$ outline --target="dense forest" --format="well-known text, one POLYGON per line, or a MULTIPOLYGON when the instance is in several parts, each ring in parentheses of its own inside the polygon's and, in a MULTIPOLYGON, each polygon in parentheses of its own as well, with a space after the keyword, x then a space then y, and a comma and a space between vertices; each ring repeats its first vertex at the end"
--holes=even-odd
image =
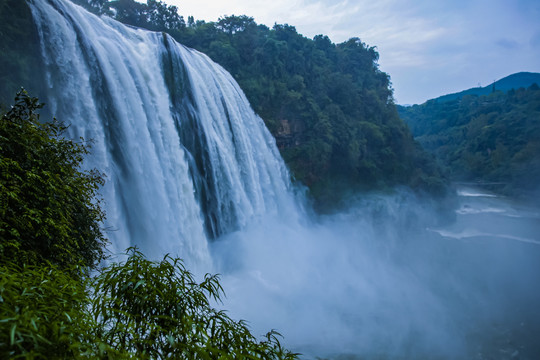
MULTIPOLYGON (((351 190, 379 189, 396 185, 406 185, 418 190, 441 194, 445 188, 445 182, 433 160, 414 141, 408 128, 399 117, 394 103, 389 76, 378 68, 378 54, 375 48, 367 45, 356 37, 336 45, 327 36, 320 35, 310 40, 297 32, 294 26, 277 24, 272 28, 256 24, 252 17, 244 16, 232 16, 221 18, 216 22, 195 21, 191 16, 185 21, 177 8, 154 0, 148 0, 146 4, 128 0, 111 1, 99 0, 75 0, 96 13, 110 16, 129 25, 165 32, 183 44, 205 53, 231 73, 245 92, 253 108, 265 121, 294 177, 309 187, 312 195, 322 207, 334 204, 351 190)), ((21 49, 17 39, 36 37, 29 32, 21 35, 20 30, 12 36, 13 40, 4 39, 2 47, 8 49, 10 65, 15 71, 8 76, 35 79, 35 74, 27 75, 33 64, 19 64, 19 49, 28 55, 40 52, 31 46, 21 49)), ((23 15, 14 20, 7 14, 17 11, 25 16, 27 11, 19 1, 8 0, 0 17, 7 22, 6 29, 30 29, 23 15)), ((30 86, 23 84, 27 87, 41 94, 37 83, 30 86)), ((32 56, 29 61, 38 62, 32 56)))
POLYGON ((512 195, 525 197, 538 190, 540 179, 540 88, 536 83, 527 88, 513 89, 507 92, 495 91, 488 95, 466 95, 460 98, 449 100, 431 100, 421 105, 399 108, 400 114, 409 125, 414 135, 424 148, 434 154, 442 166, 446 166, 453 180, 489 182, 498 191, 512 195))

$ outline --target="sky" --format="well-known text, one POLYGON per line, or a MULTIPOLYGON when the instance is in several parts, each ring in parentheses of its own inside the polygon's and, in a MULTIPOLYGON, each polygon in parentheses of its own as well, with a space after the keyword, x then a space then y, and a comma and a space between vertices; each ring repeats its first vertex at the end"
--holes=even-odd
POLYGON ((176 5, 184 17, 191 15, 197 20, 215 21, 224 15, 247 15, 253 17, 257 23, 272 27, 275 23, 294 25, 298 32, 309 38, 319 34, 328 35, 333 42, 338 43, 357 36, 369 46, 375 46, 380 54, 379 68, 390 75, 397 104, 418 104, 432 98, 478 86, 484 86, 513 73, 523 71, 540 72, 540 0, 324 0, 164 0, 169 5, 176 5))

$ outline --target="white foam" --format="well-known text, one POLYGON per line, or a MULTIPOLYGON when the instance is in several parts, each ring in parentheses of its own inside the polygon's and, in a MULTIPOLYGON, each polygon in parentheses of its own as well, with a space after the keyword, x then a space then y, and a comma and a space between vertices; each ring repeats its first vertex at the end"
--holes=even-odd
POLYGON ((427 229, 430 231, 437 233, 442 236, 446 238, 460 239, 465 239, 481 237, 486 237, 506 239, 538 245, 540 245, 540 240, 533 239, 521 237, 509 234, 499 234, 479 231, 474 229, 466 229, 459 232, 455 232, 447 230, 439 229, 427 229))

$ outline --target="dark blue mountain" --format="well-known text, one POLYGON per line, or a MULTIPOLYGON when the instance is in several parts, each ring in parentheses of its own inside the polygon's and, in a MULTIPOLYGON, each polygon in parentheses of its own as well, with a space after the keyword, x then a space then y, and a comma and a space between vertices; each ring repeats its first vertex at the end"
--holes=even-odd
POLYGON ((519 72, 508 76, 494 82, 488 86, 471 88, 460 92, 444 95, 434 99, 439 102, 443 102, 461 98, 466 95, 488 95, 495 91, 501 91, 506 92, 512 89, 527 88, 533 84, 536 83, 540 85, 540 73, 524 72, 519 72))

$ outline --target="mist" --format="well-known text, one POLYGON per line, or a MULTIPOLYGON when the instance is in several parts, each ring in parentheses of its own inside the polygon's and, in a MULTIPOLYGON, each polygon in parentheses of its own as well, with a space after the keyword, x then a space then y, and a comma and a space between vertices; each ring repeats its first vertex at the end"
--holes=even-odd
POLYGON ((443 216, 432 203, 401 190, 385 195, 364 195, 352 200, 347 209, 334 215, 316 216, 304 211, 299 219, 287 219, 277 216, 263 218, 241 231, 224 236, 211 246, 212 255, 227 295, 224 305, 234 318, 247 319, 255 334, 259 335, 276 328, 284 337, 284 344, 307 359, 318 358, 352 359, 363 358, 416 359, 420 358, 459 359, 531 359, 540 356, 540 347, 535 340, 540 332, 540 314, 538 307, 540 296, 540 215, 532 210, 516 207, 504 199, 472 189, 460 189, 455 211, 443 216))

